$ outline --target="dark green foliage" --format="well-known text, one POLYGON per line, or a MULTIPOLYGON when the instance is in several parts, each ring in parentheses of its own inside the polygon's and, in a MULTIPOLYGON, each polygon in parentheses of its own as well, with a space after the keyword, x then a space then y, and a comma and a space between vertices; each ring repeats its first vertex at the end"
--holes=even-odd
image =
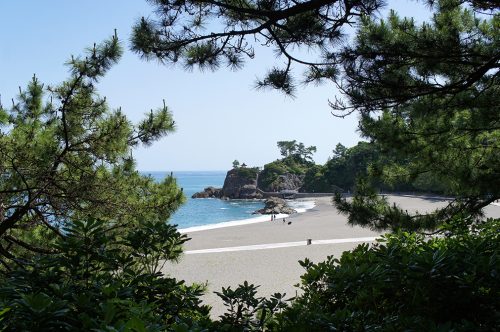
MULTIPOLYGON (((500 197, 500 156, 499 152, 500 92, 499 76, 500 60, 500 18, 498 5, 490 7, 493 11, 487 15, 478 16, 460 0, 435 1, 435 14, 432 21, 419 26, 411 19, 401 18, 393 11, 386 20, 377 21, 364 17, 355 44, 345 51, 343 67, 346 74, 343 83, 351 104, 338 103, 331 105, 345 112, 358 111, 361 115, 360 129, 363 135, 375 144, 387 159, 372 175, 385 182, 414 182, 418 189, 437 185, 458 199, 444 211, 432 215, 434 222, 429 224, 425 220, 428 216, 415 217, 417 223, 437 226, 457 213, 480 214, 482 208, 500 197)), ((473 2, 481 8, 485 5, 473 2)))
POLYGON ((412 184, 416 191, 431 193, 442 194, 452 194, 451 185, 447 180, 442 178, 435 174, 427 173, 422 173, 417 175, 414 180, 412 184))
POLYGON ((379 153, 374 145, 366 142, 359 142, 356 146, 344 150, 337 144, 337 150, 341 149, 342 153, 337 154, 325 164, 325 176, 332 185, 335 185, 345 190, 353 190, 355 184, 356 178, 366 176, 370 165, 379 159, 379 153))
POLYGON ((286 306, 285 294, 275 293, 269 299, 256 296, 258 287, 245 281, 234 290, 229 287, 223 288, 221 292, 215 292, 224 302, 224 304, 227 308, 227 312, 222 315, 218 321, 214 323, 213 328, 216 331, 272 331, 279 327, 280 322, 277 321, 275 315, 281 313, 286 306))
POLYGON ((332 191, 332 187, 329 180, 325 175, 325 166, 318 165, 314 165, 307 170, 304 177, 304 183, 300 191, 308 192, 312 192, 327 193, 332 191))
POLYGON ((144 222, 141 228, 131 228, 116 227, 99 220, 90 219, 84 222, 74 221, 63 229, 64 236, 54 241, 57 254, 32 257, 28 264, 5 274, 0 287, 0 307, 7 311, 1 315, 3 327, 9 331, 163 331, 182 324, 196 330, 198 325, 208 323, 208 308, 201 306, 199 298, 203 291, 201 286, 186 286, 184 282, 163 276, 159 271, 164 261, 178 258, 181 246, 187 240, 186 236, 178 233, 174 227, 163 222, 144 222))
POLYGON ((307 259, 299 262, 307 271, 301 278, 301 295, 285 301, 283 294, 275 294, 269 300, 256 296, 257 287, 246 282, 235 290, 224 289, 218 295, 223 299, 228 310, 214 326, 215 330, 228 331, 496 331, 500 323, 500 259, 500 219, 490 219, 472 229, 468 227, 469 221, 459 217, 446 226, 448 233, 447 237, 426 238, 416 233, 401 232, 384 236, 374 245, 363 244, 351 251, 345 251, 339 259, 329 256, 326 261, 315 264, 307 259))
POLYGON ((300 264, 308 271, 302 277, 301 287, 304 293, 293 301, 279 318, 284 324, 283 331, 449 331, 495 331, 500 323, 500 279, 498 274, 500 270, 500 220, 491 220, 472 232, 460 231, 448 238, 435 238, 427 240, 421 235, 402 233, 386 236, 382 242, 372 247, 365 244, 358 246, 354 251, 345 252, 340 259, 330 257, 324 262, 314 264, 307 259, 300 264))
POLYGON ((448 188, 438 179, 429 180, 427 174, 422 174, 417 178, 418 182, 408 179, 402 180, 394 178, 392 182, 388 180, 384 183, 377 179, 377 173, 390 159, 392 165, 405 165, 405 160, 395 158, 382 153, 376 144, 365 142, 360 142, 351 148, 347 148, 339 143, 333 153, 333 157, 328 160, 324 166, 317 166, 312 167, 308 170, 304 179, 304 185, 302 190, 308 192, 354 192, 358 179, 371 176, 371 183, 377 190, 388 191, 411 191, 445 193, 448 188))

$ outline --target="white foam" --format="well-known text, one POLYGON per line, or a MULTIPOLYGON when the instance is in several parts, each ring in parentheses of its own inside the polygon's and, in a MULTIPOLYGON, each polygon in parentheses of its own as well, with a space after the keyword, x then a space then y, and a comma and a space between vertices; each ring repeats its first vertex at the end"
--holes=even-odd
MULTIPOLYGON (((260 216, 252 218, 247 219, 230 221, 213 224, 204 225, 188 227, 189 228, 177 229, 181 233, 188 233, 206 230, 222 228, 227 227, 231 227, 245 225, 271 221, 271 215, 260 215, 260 216)), ((281 214, 276 216, 278 218, 285 218, 289 216, 285 214, 281 214)))
MULTIPOLYGON (((200 231, 229 227, 239 226, 258 223, 266 222, 270 222, 271 216, 269 215, 259 215, 261 216, 241 220, 237 220, 218 223, 205 225, 195 226, 179 229, 177 230, 181 233, 190 233, 200 231)), ((314 201, 288 201, 289 206, 295 210, 299 213, 303 213, 310 209, 314 208, 316 204, 314 201)), ((290 216, 287 214, 276 214, 276 219, 288 218, 290 216)))
POLYGON ((293 209, 297 211, 297 213, 303 213, 315 207, 316 206, 316 202, 311 200, 306 200, 302 201, 298 200, 300 201, 287 201, 287 204, 293 209))

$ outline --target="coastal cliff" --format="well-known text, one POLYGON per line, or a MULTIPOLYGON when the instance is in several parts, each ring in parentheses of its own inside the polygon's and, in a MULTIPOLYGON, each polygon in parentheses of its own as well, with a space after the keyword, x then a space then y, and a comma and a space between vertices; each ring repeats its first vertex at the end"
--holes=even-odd
POLYGON ((257 168, 252 168, 238 167, 228 171, 221 192, 223 198, 236 199, 259 199, 263 197, 258 189, 257 184, 257 179, 259 172, 257 168))
POLYGON ((257 180, 259 172, 258 168, 254 168, 238 167, 239 168, 234 168, 228 171, 225 178, 224 184, 222 188, 206 187, 204 191, 195 193, 191 198, 209 198, 232 199, 261 199, 263 196, 257 185, 257 180))
MULTIPOLYGON (((299 190, 303 185, 304 176, 290 173, 287 173, 281 174, 277 174, 272 182, 267 183, 263 180, 263 176, 260 177, 258 186, 262 191, 269 192, 278 192, 286 190, 300 191, 299 190)), ((265 171, 261 172, 264 173, 265 171)))
POLYGON ((224 183, 223 188, 206 187, 204 191, 195 193, 191 198, 210 198, 233 199, 260 199, 264 198, 263 192, 298 191, 300 191, 304 183, 304 175, 298 175, 285 171, 281 174, 272 169, 272 173, 266 167, 260 172, 258 168, 236 167, 227 172, 224 183))
POLYGON ((223 188, 216 192, 213 188, 206 188, 204 192, 198 193, 192 196, 193 198, 206 197, 214 197, 219 194, 219 198, 236 199, 259 199, 264 197, 267 192, 273 193, 287 191, 299 192, 303 190, 305 180, 308 171, 315 166, 311 156, 316 150, 315 146, 306 147, 303 143, 299 143, 295 141, 281 141, 277 142, 281 154, 283 158, 266 164, 262 170, 256 167, 250 168, 244 163, 240 165, 238 160, 233 160, 233 169, 227 172, 223 188))

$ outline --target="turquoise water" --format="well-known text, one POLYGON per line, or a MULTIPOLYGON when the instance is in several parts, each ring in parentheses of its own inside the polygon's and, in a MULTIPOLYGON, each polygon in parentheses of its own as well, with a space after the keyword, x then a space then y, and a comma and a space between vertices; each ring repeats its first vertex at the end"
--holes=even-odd
MULTIPOLYGON (((217 199, 192 199, 191 195, 209 186, 222 188, 227 171, 207 171, 205 172, 174 172, 174 176, 177 180, 178 185, 183 188, 185 195, 187 199, 185 204, 173 215, 169 221, 172 224, 176 224, 181 228, 213 224, 227 221, 240 220, 256 217, 251 213, 265 206, 262 201, 242 200, 225 201, 217 199)), ((144 172, 159 180, 165 178, 170 172, 144 172)))

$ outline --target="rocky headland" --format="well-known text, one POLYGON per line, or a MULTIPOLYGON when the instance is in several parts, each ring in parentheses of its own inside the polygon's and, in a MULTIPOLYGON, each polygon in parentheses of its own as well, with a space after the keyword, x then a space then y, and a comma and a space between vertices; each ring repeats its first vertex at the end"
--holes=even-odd
POLYGON ((257 168, 247 168, 241 167, 239 168, 234 168, 227 172, 223 187, 221 190, 222 198, 237 199, 261 199, 264 197, 259 189, 258 190, 257 182, 259 171, 257 168))
POLYGON ((276 178, 271 183, 267 183, 260 178, 258 186, 262 191, 269 192, 279 192, 285 190, 292 190, 299 191, 304 183, 304 175, 298 175, 287 172, 276 176, 276 178))
POLYGON ((258 178, 263 173, 257 168, 238 167, 232 169, 227 172, 224 183, 222 188, 207 187, 201 192, 194 193, 191 198, 208 198, 231 199, 263 199, 265 192, 295 191, 299 191, 303 184, 303 176, 287 173, 279 175, 272 183, 265 183, 258 178))

